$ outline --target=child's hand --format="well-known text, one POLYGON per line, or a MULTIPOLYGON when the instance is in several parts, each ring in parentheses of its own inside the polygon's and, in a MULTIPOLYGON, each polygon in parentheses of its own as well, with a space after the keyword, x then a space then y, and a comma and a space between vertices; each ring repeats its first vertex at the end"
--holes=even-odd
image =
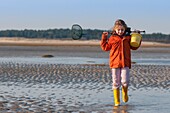
POLYGON ((104 32, 102 33, 104 36, 108 36, 108 32, 104 32))

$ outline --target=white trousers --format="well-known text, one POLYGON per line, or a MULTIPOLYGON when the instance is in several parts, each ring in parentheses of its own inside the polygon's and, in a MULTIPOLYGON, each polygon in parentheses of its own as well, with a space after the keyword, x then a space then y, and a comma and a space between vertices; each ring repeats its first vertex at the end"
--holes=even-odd
POLYGON ((113 85, 112 83, 112 89, 116 89, 120 87, 121 85, 125 87, 127 87, 129 84, 130 76, 129 72, 130 74, 130 70, 129 67, 125 67, 123 68, 112 68, 112 81, 113 85))

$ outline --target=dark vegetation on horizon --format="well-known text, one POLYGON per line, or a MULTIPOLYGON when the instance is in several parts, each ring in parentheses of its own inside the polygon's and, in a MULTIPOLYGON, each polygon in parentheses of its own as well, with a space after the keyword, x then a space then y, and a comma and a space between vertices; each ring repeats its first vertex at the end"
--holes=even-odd
MULTIPOLYGON (((37 38, 54 39, 71 39, 72 35, 71 34, 71 30, 69 29, 56 29, 40 30, 30 30, 27 29, 23 30, 1 30, 0 33, 0 37, 18 37, 33 38, 37 38)), ((159 42, 170 43, 170 33, 169 35, 160 33, 155 33, 151 34, 142 34, 143 38, 143 41, 152 41, 159 42)), ((82 39, 88 39, 88 40, 92 39, 96 39, 100 40, 101 39, 101 35, 103 31, 101 30, 96 29, 94 30, 88 29, 84 29, 82 33, 86 35, 83 35, 82 39)))

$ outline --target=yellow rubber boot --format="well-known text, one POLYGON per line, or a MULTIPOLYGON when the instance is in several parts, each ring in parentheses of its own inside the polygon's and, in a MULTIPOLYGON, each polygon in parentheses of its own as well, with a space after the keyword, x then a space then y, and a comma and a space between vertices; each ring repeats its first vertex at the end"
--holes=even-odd
POLYGON ((123 102, 128 102, 128 87, 124 87, 123 85, 122 90, 122 96, 123 102))
POLYGON ((118 89, 114 89, 113 92, 114 96, 114 100, 115 106, 119 106, 120 104, 120 94, 119 87, 118 89))

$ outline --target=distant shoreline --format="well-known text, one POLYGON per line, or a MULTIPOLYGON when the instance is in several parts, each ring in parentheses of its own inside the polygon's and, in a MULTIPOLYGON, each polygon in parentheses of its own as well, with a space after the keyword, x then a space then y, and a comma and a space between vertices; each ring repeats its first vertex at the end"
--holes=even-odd
MULTIPOLYGON (((22 38, 13 38, 5 37, 1 37, 0 40, 0 46, 100 46, 100 40, 79 40, 63 39, 38 39, 22 38)), ((141 47, 170 47, 170 43, 165 43, 153 42, 149 42, 143 41, 141 47)))

